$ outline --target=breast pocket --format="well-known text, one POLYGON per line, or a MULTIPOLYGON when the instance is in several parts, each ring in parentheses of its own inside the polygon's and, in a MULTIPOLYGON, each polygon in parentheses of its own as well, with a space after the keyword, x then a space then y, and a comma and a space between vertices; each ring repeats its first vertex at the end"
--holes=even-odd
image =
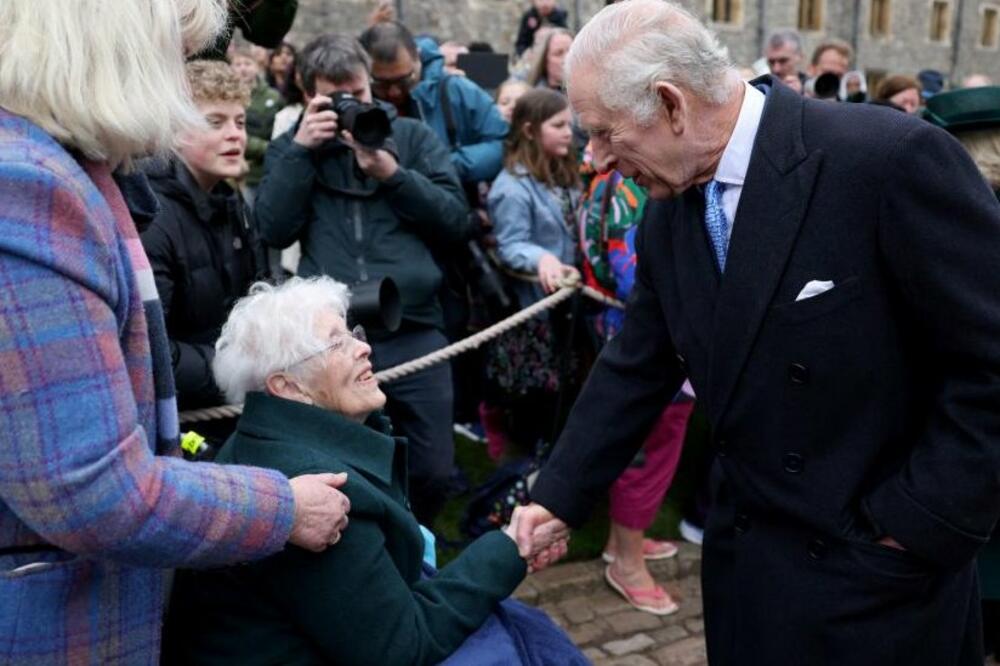
POLYGON ((771 315, 777 323, 788 325, 792 325, 803 322, 835 312, 858 298, 861 292, 861 283, 858 276, 852 276, 841 281, 832 288, 818 295, 798 301, 779 304, 771 308, 771 315))

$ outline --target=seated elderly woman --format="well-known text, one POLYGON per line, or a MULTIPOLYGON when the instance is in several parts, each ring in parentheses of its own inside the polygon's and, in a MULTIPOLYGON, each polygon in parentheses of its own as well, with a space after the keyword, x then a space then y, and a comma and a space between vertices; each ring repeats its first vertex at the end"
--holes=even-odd
POLYGON ((588 663, 560 630, 541 612, 505 599, 525 577, 526 564, 506 530, 485 533, 438 573, 422 565, 424 547, 420 529, 407 504, 405 442, 391 436, 388 422, 378 413, 386 400, 373 373, 363 330, 347 326, 348 289, 329 277, 293 278, 277 287, 258 282, 234 308, 217 343, 213 372, 231 402, 246 402, 236 432, 220 451, 217 462, 275 468, 290 477, 307 472, 347 473, 347 482, 341 489, 351 501, 350 524, 337 543, 320 554, 293 547, 260 562, 208 571, 178 573, 168 626, 167 657, 172 664, 430 664, 479 664, 588 663))

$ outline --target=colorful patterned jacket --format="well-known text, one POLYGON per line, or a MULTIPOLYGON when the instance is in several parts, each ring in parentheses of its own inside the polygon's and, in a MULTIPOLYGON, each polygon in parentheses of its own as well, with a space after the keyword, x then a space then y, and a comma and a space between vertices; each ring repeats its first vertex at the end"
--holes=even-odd
MULTIPOLYGON (((630 179, 625 179, 617 170, 599 175, 594 167, 590 145, 585 149, 580 171, 584 182, 584 197, 579 217, 578 234, 583 257, 583 276, 586 284, 622 301, 626 301, 633 287, 636 261, 634 241, 637 226, 642 217, 647 197, 647 193, 630 179)), ((595 321, 598 333, 603 339, 609 339, 619 330, 623 321, 623 312, 616 308, 606 308, 595 321)))
POLYGON ((289 483, 279 472, 187 462, 177 458, 178 422, 165 329, 150 269, 124 201, 106 165, 76 159, 29 121, 0 110, 0 519, 0 664, 157 664, 163 606, 170 567, 231 563, 259 558, 280 550, 290 534, 294 506, 289 483))

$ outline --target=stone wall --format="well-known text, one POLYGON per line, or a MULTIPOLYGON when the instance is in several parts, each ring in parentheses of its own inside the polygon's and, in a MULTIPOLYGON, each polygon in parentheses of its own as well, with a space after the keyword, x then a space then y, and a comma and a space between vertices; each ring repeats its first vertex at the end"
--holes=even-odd
MULTIPOLYGON (((952 44, 954 38, 939 44, 929 41, 931 0, 892 0, 889 36, 873 40, 867 33, 871 0, 825 0, 823 30, 803 34, 807 52, 824 37, 835 36, 858 45, 858 63, 862 69, 913 74, 924 68, 938 69, 948 74, 956 63, 953 75, 956 80, 972 72, 986 73, 1000 84, 1000 52, 979 47, 978 42, 982 24, 982 5, 1000 5, 1000 0, 950 0, 953 26, 960 13, 961 32, 957 40, 957 56, 952 44)), ((516 0, 396 0, 402 8, 402 19, 417 33, 429 33, 444 39, 489 41, 499 53, 512 51, 520 15, 530 3, 516 0)), ((735 64, 748 65, 759 57, 763 39, 773 30, 796 26, 799 0, 742 0, 741 20, 734 25, 710 23, 711 0, 680 0, 682 4, 710 25, 728 47, 735 64)), ((303 44, 315 35, 328 31, 361 32, 375 0, 300 0, 300 8, 291 37, 293 42, 303 44)), ((602 0, 563 0, 563 6, 569 10, 571 27, 582 24, 605 4, 602 0)))

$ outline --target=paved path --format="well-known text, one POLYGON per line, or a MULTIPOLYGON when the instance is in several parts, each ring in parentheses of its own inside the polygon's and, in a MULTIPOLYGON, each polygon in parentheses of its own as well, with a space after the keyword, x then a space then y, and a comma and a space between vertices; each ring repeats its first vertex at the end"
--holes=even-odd
POLYGON ((682 607, 672 616, 660 617, 635 610, 607 586, 603 577, 604 563, 599 560, 558 565, 529 577, 515 592, 515 596, 545 610, 571 637, 596 666, 706 666, 700 586, 700 547, 680 543, 680 553, 673 559, 649 563, 653 576, 682 607))

